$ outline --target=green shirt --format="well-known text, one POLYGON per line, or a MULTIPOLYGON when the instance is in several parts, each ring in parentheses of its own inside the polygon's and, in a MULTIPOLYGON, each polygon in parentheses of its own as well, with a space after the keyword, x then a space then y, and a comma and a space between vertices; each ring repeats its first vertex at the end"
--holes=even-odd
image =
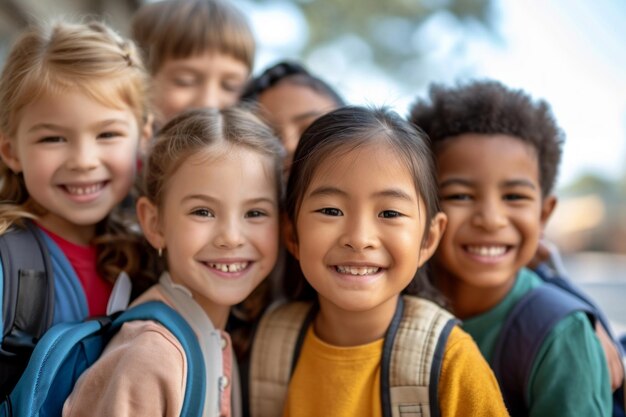
MULTIPOLYGON (((604 352, 586 315, 580 311, 571 314, 558 323, 546 338, 538 353, 532 368, 527 390, 530 406, 529 416, 535 417, 552 416, 612 416, 612 396, 608 369, 604 352)), ((473 337, 487 361, 491 363, 494 348, 502 326, 507 316, 519 300, 529 291, 543 284, 542 279, 529 269, 522 269, 518 274, 514 286, 503 300, 489 311, 464 321, 463 328, 473 337)))

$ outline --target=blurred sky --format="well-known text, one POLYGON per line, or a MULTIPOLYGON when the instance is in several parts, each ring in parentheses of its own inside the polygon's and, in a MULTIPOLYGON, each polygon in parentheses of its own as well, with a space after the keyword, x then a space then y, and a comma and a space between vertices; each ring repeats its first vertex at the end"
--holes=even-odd
MULTIPOLYGON (((626 0, 550 0, 531 0, 519 1, 495 0, 493 11, 493 32, 474 22, 461 22, 447 13, 437 13, 416 30, 410 39, 399 39, 397 45, 423 52, 410 69, 425 74, 425 82, 414 87, 402 85, 388 76, 364 57, 368 57, 368 46, 358 39, 348 36, 314 51, 305 61, 311 70, 336 86, 350 102, 358 104, 386 104, 405 116, 409 105, 418 95, 425 96, 427 81, 450 83, 474 77, 488 77, 498 79, 510 86, 524 89, 536 98, 544 98, 550 103, 557 120, 567 135, 559 181, 561 187, 585 172, 593 172, 615 180, 625 174, 626 156, 626 0)), ((284 57, 299 58, 307 39, 306 22, 299 9, 291 3, 278 0, 258 4, 243 0, 235 1, 250 17, 259 41, 256 72, 284 57)))

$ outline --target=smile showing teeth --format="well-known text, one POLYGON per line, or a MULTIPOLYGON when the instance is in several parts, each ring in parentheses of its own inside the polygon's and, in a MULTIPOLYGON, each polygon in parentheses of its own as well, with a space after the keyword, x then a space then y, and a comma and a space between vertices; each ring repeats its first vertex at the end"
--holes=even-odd
POLYGON ((501 246, 466 246, 466 248, 469 253, 485 257, 497 257, 502 255, 506 253, 508 247, 499 245, 501 246))
POLYGON ((208 263, 209 267, 226 273, 230 272, 231 273, 239 272, 244 270, 248 266, 249 262, 239 262, 235 263, 208 263))
POLYGON ((85 195, 92 194, 97 192, 103 188, 104 184, 102 181, 98 183, 86 186, 81 186, 65 185, 64 187, 69 194, 76 195, 85 195))
POLYGON ((380 269, 379 267, 364 267, 342 266, 336 266, 336 271, 340 273, 358 276, 372 275, 378 273, 380 269))

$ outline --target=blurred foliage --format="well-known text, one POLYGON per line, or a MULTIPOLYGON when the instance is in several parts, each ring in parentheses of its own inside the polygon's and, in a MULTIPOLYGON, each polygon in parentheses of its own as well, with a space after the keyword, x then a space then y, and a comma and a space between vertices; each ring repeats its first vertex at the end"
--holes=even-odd
MULTIPOLYGON (((491 31, 491 16, 492 0, 319 0, 286 0, 300 8, 308 23, 309 39, 304 51, 305 55, 320 47, 327 45, 345 36, 355 36, 369 46, 372 60, 378 67, 391 74, 397 73, 402 67, 404 63, 420 55, 420 51, 412 41, 412 37, 422 23, 438 12, 447 12, 461 22, 471 20, 491 31)), ((267 3, 267 0, 253 0, 260 4, 267 3)))
POLYGON ((563 193, 569 195, 576 195, 594 193, 606 194, 614 189, 617 184, 598 174, 588 172, 581 175, 572 182, 562 189, 563 193))

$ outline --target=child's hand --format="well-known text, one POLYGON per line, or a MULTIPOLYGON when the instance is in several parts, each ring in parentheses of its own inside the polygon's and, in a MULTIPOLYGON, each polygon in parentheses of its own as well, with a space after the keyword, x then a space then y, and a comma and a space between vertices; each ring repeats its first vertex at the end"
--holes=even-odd
POLYGON ((598 321, 595 326, 595 332, 604 350, 610 375, 611 385, 613 391, 620 387, 624 376, 624 368, 618 351, 612 340, 605 330, 601 323, 598 321))

